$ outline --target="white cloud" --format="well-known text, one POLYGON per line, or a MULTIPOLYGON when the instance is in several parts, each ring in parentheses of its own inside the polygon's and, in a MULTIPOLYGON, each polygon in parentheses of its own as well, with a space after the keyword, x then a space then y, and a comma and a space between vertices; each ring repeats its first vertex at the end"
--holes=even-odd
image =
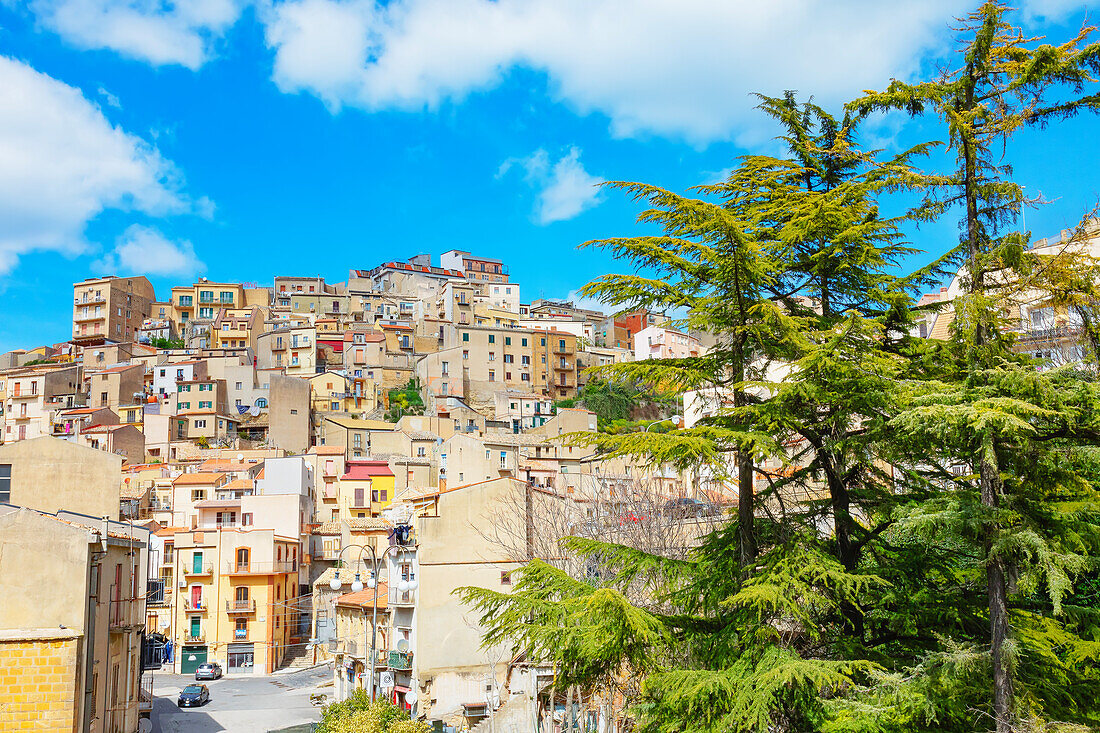
POLYGON ((20 255, 35 250, 53 250, 76 254, 87 248, 83 234, 86 224, 105 209, 137 210, 156 216, 189 212, 194 206, 181 192, 181 179, 174 166, 143 140, 109 123, 99 108, 76 89, 11 58, 0 56, 0 139, 0 274, 11 270, 20 255))
POLYGON ((240 16, 244 0, 86 0, 31 0, 29 6, 39 23, 75 46, 87 49, 108 49, 155 66, 177 65, 196 70, 210 57, 213 44, 240 16))
POLYGON ((524 180, 539 191, 533 216, 538 224, 544 225, 573 218, 585 210, 597 204, 599 199, 599 185, 604 179, 589 174, 580 162, 581 150, 572 146, 567 153, 554 163, 545 149, 540 149, 525 158, 509 158, 502 163, 497 172, 497 178, 504 177, 514 166, 520 166, 524 171, 524 180))
POLYGON ((205 270, 205 265, 198 257, 191 242, 185 240, 177 242, 170 241, 156 228, 133 224, 117 240, 113 249, 94 264, 94 269, 104 273, 159 275, 192 275, 205 270))
POLYGON ((116 109, 121 109, 122 107, 119 98, 101 85, 97 90, 97 94, 102 97, 107 105, 116 109))
POLYGON ((521 66, 547 72, 552 95, 583 113, 597 111, 609 116, 613 133, 620 136, 656 133, 681 137, 697 143, 760 134, 762 123, 749 92, 779 93, 794 88, 825 103, 836 103, 867 88, 883 87, 891 77, 915 73, 928 49, 941 49, 950 20, 968 7, 962 0, 930 0, 918 3, 884 3, 874 0, 823 3, 816 0, 730 1, 694 0, 395 0, 381 5, 372 0, 289 0, 275 4, 265 15, 268 43, 275 51, 274 79, 282 90, 314 93, 333 108, 346 104, 368 109, 429 109, 497 84, 510 69, 521 66))

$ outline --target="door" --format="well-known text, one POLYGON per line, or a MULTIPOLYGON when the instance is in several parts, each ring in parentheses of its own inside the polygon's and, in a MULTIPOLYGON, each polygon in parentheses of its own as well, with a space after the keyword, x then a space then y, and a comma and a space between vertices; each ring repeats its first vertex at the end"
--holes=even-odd
POLYGON ((193 573, 198 574, 202 574, 203 564, 203 556, 201 552, 194 552, 192 558, 193 556, 193 573))
POLYGON ((202 585, 195 585, 191 587, 191 608, 200 608, 202 599, 202 585))
POLYGON ((201 618, 198 616, 192 616, 190 619, 190 624, 189 633, 192 638, 198 638, 201 634, 201 618))
POLYGON ((207 656, 208 652, 206 647, 192 647, 184 646, 180 654, 181 674, 188 675, 193 675, 199 665, 207 661, 207 656))

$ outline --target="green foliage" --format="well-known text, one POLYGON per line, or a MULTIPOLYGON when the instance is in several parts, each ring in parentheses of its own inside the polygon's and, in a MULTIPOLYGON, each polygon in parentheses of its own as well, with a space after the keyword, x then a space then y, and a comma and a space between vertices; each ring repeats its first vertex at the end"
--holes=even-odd
POLYGON ((316 729, 316 733, 429 733, 431 726, 423 721, 412 721, 404 710, 385 699, 370 700, 369 696, 365 690, 357 689, 347 700, 326 706, 322 712, 322 719, 316 729))
POLYGON ((1017 349, 1005 314, 1038 291, 1079 317, 1097 345, 1100 268, 1086 257, 1029 253, 1029 236, 1010 228, 1025 200, 1001 157, 1011 132, 1100 106, 1095 96, 1077 96, 1100 70, 1100 46, 1083 44, 1088 30, 1066 45, 1036 45, 1004 22, 1006 8, 989 1, 965 21, 960 62, 935 81, 891 86, 852 102, 840 118, 790 95, 761 98, 761 108, 783 128, 784 156, 744 156, 726 181, 681 194, 643 183, 608 183, 646 206, 638 220, 656 233, 588 242, 629 263, 631 273, 604 275, 583 291, 623 311, 642 308, 683 313, 678 325, 711 333, 718 345, 702 357, 640 361, 597 368, 606 432, 573 436, 608 457, 631 456, 652 465, 707 473, 738 491, 738 518, 706 535, 684 560, 595 539, 565 538, 564 547, 589 559, 587 577, 574 578, 537 559, 520 569, 512 594, 467 587, 460 594, 482 618, 486 645, 503 643, 554 666, 560 684, 626 702, 621 714, 641 733, 830 731, 836 733, 999 730, 1076 731, 1100 727, 1100 449, 1100 395, 1094 363, 1041 371, 1017 349), (888 156, 859 147, 860 123, 879 108, 932 114, 945 124, 955 169, 930 175, 914 167, 931 143, 888 156), (705 390, 721 397, 715 415, 688 429, 640 430, 622 414, 629 407, 615 385, 643 385, 659 391, 705 390), (910 338, 916 289, 959 266, 963 293, 954 303, 953 331, 944 343, 910 338), (961 244, 927 267, 903 277, 897 266, 913 252, 900 235, 905 226, 944 215, 956 204, 964 208, 961 244), (890 215, 882 203, 899 190, 926 196, 916 208, 890 215))
POLYGON ((388 394, 390 407, 387 413, 387 421, 395 422, 405 415, 423 415, 424 405, 418 382, 415 378, 409 381, 404 388, 389 390, 388 394))
POLYGON ((158 349, 183 349, 185 346, 184 341, 180 339, 153 338, 150 343, 154 347, 158 349))

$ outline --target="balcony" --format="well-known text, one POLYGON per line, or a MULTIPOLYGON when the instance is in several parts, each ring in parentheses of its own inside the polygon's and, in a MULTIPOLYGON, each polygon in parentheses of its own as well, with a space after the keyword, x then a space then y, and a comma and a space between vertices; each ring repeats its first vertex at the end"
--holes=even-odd
POLYGON ((193 644, 201 644, 205 643, 205 633, 201 630, 194 632, 189 630, 183 633, 183 639, 184 643, 193 644))
POLYGON ((275 562, 252 562, 241 565, 231 561, 226 563, 224 573, 231 576, 252 575, 265 575, 291 573, 297 571, 297 564, 289 561, 275 562))
POLYGON ((409 652, 404 652, 390 651, 388 657, 388 665, 391 670, 400 671, 411 671, 413 658, 413 653, 409 652))
POLYGON ((183 574, 186 576, 204 576, 213 574, 213 564, 205 564, 197 567, 193 564, 183 567, 183 574))
POLYGON ((187 597, 183 602, 183 607, 186 612, 193 613, 204 613, 208 611, 208 607, 206 605, 201 599, 197 601, 187 597))
POLYGON ((115 597, 117 586, 112 586, 108 614, 108 627, 111 632, 124 631, 145 626, 145 611, 144 604, 139 600, 115 597))
POLYGON ((1055 342, 1067 339, 1079 339, 1084 331, 1080 326, 1056 326, 1051 328, 1039 329, 1029 329, 1018 332, 1017 337, 1017 343, 1025 344, 1031 344, 1045 342, 1055 342))
POLYGON ((246 614, 255 613, 256 609, 256 603, 253 598, 248 600, 226 600, 226 612, 229 614, 246 614))
POLYGON ((415 606, 415 595, 413 591, 399 591, 394 588, 390 588, 388 596, 388 604, 391 606, 415 606))
POLYGON ((147 605, 160 607, 169 605, 169 601, 168 594, 165 593, 166 587, 170 581, 168 580, 161 580, 151 579, 147 581, 147 588, 146 599, 147 605))
POLYGON ((567 364, 563 365, 559 363, 554 365, 554 370, 559 371, 572 372, 574 368, 572 364, 567 364))
POLYGON ((74 306, 90 304, 99 304, 107 302, 105 296, 88 296, 78 299, 74 299, 74 306))

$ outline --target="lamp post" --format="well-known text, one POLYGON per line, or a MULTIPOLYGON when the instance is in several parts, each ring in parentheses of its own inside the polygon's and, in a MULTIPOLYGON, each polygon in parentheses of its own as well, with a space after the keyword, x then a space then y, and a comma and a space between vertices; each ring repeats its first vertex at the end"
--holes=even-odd
MULTIPOLYGON (((396 553, 404 549, 403 545, 395 544, 387 547, 380 556, 372 545, 350 544, 340 549, 338 560, 348 548, 356 548, 360 550, 358 561, 362 564, 364 550, 369 550, 371 558, 371 573, 366 582, 366 586, 376 590, 372 598, 372 613, 370 659, 371 671, 369 681, 370 699, 374 700, 376 687, 375 680, 377 655, 376 651, 377 639, 377 615, 378 603, 377 582, 381 563, 392 552, 396 553)), ((396 589, 401 592, 415 590, 418 584, 414 575, 410 574, 409 580, 399 579, 396 589)), ((339 569, 337 569, 329 583, 330 588, 334 591, 341 591, 342 585, 339 576, 339 569)), ((365 588, 358 570, 351 585, 352 592, 359 592, 365 588)), ((366 640, 364 631, 364 645, 366 640)))
POLYGON ((643 432, 647 432, 655 425, 665 422, 670 422, 677 428, 680 426, 682 419, 679 415, 673 415, 672 417, 652 422, 648 425, 643 432))

